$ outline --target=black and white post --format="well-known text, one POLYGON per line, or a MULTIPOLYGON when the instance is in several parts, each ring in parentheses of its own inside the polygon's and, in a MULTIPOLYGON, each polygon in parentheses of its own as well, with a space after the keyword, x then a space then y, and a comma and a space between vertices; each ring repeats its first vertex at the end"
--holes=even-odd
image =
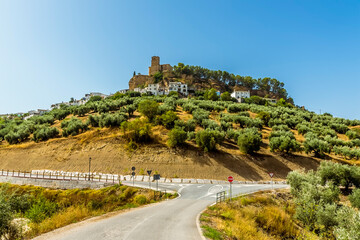
POLYGON ((133 165, 132 170, 132 175, 133 181, 133 185, 134 187, 135 173, 135 169, 136 169, 133 165))
POLYGON ((151 189, 151 180, 150 177, 151 179, 151 174, 152 170, 147 170, 147 173, 149 177, 149 189, 151 189))

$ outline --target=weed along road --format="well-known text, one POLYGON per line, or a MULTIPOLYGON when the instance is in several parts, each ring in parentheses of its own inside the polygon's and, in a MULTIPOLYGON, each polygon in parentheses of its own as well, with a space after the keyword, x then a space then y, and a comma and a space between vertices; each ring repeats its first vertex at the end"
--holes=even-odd
MULTIPOLYGON (((216 193, 223 191, 229 191, 229 184, 223 184, 219 185, 211 184, 187 184, 159 183, 159 190, 167 190, 178 191, 180 195, 176 199, 150 205, 146 207, 139 208, 107 218, 96 221, 90 221, 84 224, 79 224, 71 227, 60 229, 54 231, 40 236, 34 239, 39 239, 85 240, 113 239, 130 240, 189 240, 193 239, 196 240, 203 239, 198 227, 197 218, 200 212, 216 201, 216 193)), ((232 184, 232 191, 233 196, 262 190, 271 189, 271 185, 267 184, 232 184)), ((135 186, 149 188, 148 183, 144 182, 135 182, 135 186)), ((275 188, 282 188, 287 187, 287 185, 276 185, 275 188)), ((131 186, 134 182, 124 182, 122 183, 131 186)))

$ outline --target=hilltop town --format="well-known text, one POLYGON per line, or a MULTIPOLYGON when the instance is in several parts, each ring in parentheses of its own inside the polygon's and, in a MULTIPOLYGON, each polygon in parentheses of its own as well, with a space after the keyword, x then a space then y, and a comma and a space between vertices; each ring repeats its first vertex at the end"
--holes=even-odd
MULTIPOLYGON (((149 75, 136 74, 135 70, 133 76, 129 81, 129 88, 118 90, 117 93, 121 94, 125 94, 130 91, 137 92, 141 94, 158 96, 170 94, 172 91, 178 93, 180 97, 187 97, 196 96, 198 92, 204 91, 207 89, 213 88, 219 97, 224 92, 231 92, 230 96, 238 102, 242 102, 252 96, 259 96, 271 103, 276 103, 281 96, 269 91, 265 91, 261 89, 254 89, 254 84, 248 86, 244 85, 226 84, 220 81, 210 77, 206 78, 198 78, 195 74, 187 73, 187 70, 179 73, 179 66, 188 67, 180 63, 176 66, 173 67, 169 64, 160 64, 160 56, 152 56, 148 74, 149 75)), ((62 105, 67 106, 78 106, 86 104, 90 99, 92 97, 100 97, 103 99, 113 96, 115 94, 106 94, 98 92, 90 92, 83 97, 77 100, 73 98, 69 101, 64 101, 60 103, 55 103, 50 106, 50 109, 43 109, 31 110, 25 113, 21 112, 8 114, 0 114, 0 117, 9 118, 20 117, 25 120, 35 116, 41 116, 53 109, 59 109, 62 105)), ((220 75, 224 73, 230 75, 230 74, 221 71, 220 75)), ((293 103, 291 98, 287 100, 293 103)), ((284 85, 283 83, 279 83, 279 85, 284 85)), ((268 78, 270 81, 274 79, 268 78)))

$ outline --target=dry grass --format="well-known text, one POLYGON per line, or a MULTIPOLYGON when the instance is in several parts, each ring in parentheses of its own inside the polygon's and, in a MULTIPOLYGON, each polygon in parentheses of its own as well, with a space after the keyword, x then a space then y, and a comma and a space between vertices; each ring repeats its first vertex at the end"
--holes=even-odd
POLYGON ((211 239, 241 239, 252 240, 297 239, 318 239, 317 236, 299 227, 298 223, 293 218, 294 208, 286 192, 282 191, 281 193, 275 194, 267 192, 259 193, 249 196, 236 198, 231 202, 221 203, 208 208, 201 216, 201 221, 204 231, 205 236, 211 239))
MULTIPOLYGON (((56 207, 54 214, 47 214, 44 219, 38 221, 34 221, 30 223, 31 230, 27 233, 26 237, 33 237, 67 225, 73 223, 95 216, 98 216, 110 212, 132 208, 161 200, 159 194, 154 194, 153 190, 142 189, 119 185, 117 185, 97 190, 84 189, 60 190, 47 189, 28 185, 22 186, 6 184, 4 189, 6 194, 13 194, 25 196, 29 196, 26 200, 31 203, 29 207, 25 212, 21 213, 20 217, 28 216, 25 214, 33 208, 31 206, 36 205, 38 201, 44 201, 53 203, 56 207), (137 199, 143 198, 141 202, 137 199)), ((167 194, 162 199, 175 197, 177 195, 167 194)), ((36 210, 36 211, 47 212, 44 209, 36 210)))

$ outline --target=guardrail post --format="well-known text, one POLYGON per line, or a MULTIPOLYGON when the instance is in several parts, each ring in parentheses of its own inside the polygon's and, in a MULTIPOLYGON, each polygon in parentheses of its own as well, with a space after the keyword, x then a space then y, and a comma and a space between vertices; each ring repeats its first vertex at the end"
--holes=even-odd
POLYGON ((108 175, 106 173, 106 184, 108 181, 108 175))
POLYGON ((32 171, 30 171, 30 179, 32 176, 32 171))
POLYGON ((1 174, 3 177, 3 168, 1 174))
POLYGON ((113 184, 114 182, 114 174, 113 176, 113 184))
POLYGON ((36 178, 38 178, 38 170, 36 173, 36 178))
POLYGON ((13 177, 14 175, 14 169, 12 175, 13 177))
POLYGON ((43 171, 43 180, 45 177, 45 171, 43 171))
POLYGON ((49 176, 51 180, 51 171, 50 173, 50 176, 49 176))
POLYGON ((79 181, 79 172, 77 178, 79 181))
POLYGON ((9 170, 7 170, 7 175, 8 177, 9 170))

